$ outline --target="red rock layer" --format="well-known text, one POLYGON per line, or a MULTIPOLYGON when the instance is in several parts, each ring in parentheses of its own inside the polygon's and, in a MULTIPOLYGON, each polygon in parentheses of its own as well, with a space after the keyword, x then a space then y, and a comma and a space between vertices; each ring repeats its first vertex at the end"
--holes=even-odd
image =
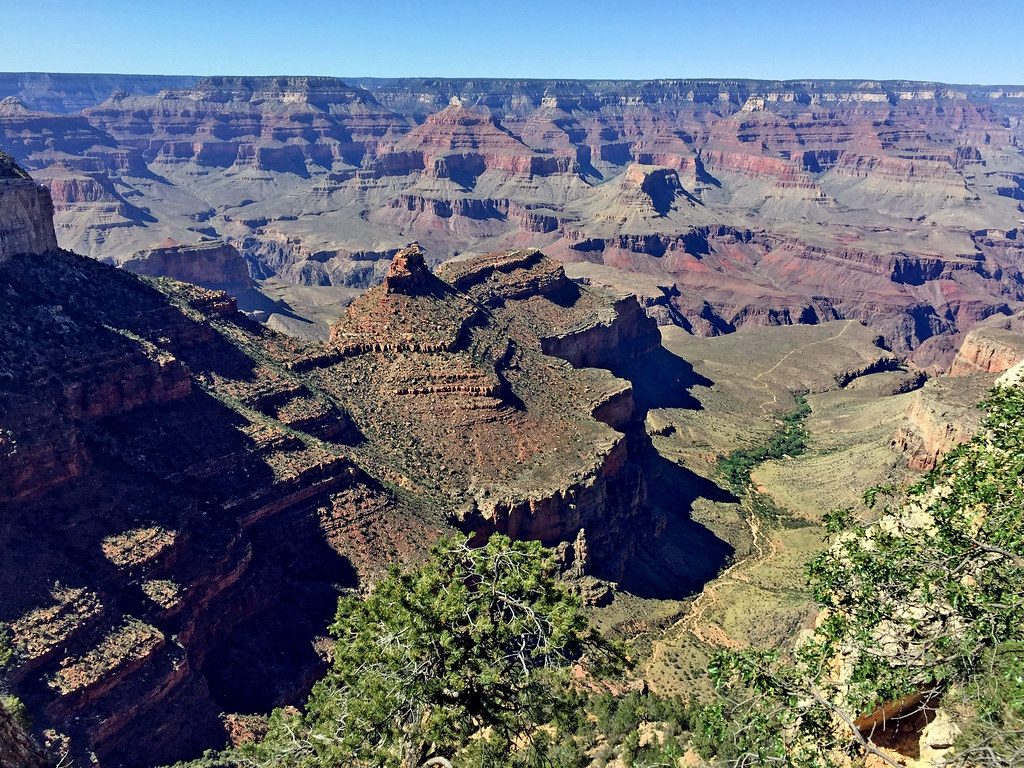
POLYGON ((307 347, 244 320, 227 295, 180 283, 154 282, 62 251, 11 256, 0 268, 16 298, 0 334, 0 375, 8 382, 0 415, 1 499, 5 516, 0 535, 0 622, 10 628, 16 655, 8 672, 15 692, 26 701, 39 729, 55 729, 77 759, 92 755, 105 768, 153 764, 196 756, 226 738, 220 713, 260 711, 299 700, 325 664, 313 646, 334 613, 339 585, 354 586, 394 562, 413 559, 452 524, 480 537, 497 530, 554 544, 585 542, 592 567, 612 576, 663 523, 647 507, 647 481, 635 454, 638 427, 630 383, 593 368, 579 369, 544 353, 541 336, 550 331, 578 365, 634 363, 658 342, 657 328, 634 302, 582 289, 538 251, 519 251, 453 264, 436 277, 427 269, 422 250, 412 246, 396 256, 386 282, 354 303, 327 346, 307 347))

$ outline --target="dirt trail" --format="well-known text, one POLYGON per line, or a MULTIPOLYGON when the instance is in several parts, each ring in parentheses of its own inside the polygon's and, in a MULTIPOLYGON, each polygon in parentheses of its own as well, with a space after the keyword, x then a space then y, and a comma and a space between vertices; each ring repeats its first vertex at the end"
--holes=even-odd
MULTIPOLYGON (((752 536, 752 552, 745 558, 735 563, 724 571, 713 581, 707 584, 694 601, 688 614, 677 622, 670 631, 677 629, 690 632, 700 641, 720 647, 741 648, 745 646, 743 642, 729 637, 723 628, 714 623, 704 621, 705 612, 720 601, 715 587, 728 580, 750 582, 748 574, 764 565, 778 554, 778 544, 762 532, 758 518, 751 513, 745 519, 752 536)), ((661 641, 656 641, 650 664, 655 662, 661 641)))
MULTIPOLYGON (((769 386, 767 382, 762 381, 762 378, 773 372, 789 358, 794 355, 805 350, 810 347, 835 340, 841 337, 853 324, 858 323, 856 320, 847 320, 842 329, 836 334, 827 338, 805 344, 791 350, 784 355, 770 368, 763 371, 753 378, 752 381, 756 382, 768 392, 769 386)), ((765 415, 769 413, 766 406, 773 405, 778 401, 776 395, 772 394, 772 399, 764 402, 760 404, 760 408, 765 415)))
MULTIPOLYGON (((715 588, 729 580, 750 583, 749 574, 771 562, 779 553, 779 542, 762 532, 760 520, 751 512, 744 520, 750 530, 752 541, 750 554, 732 565, 707 584, 693 602, 687 615, 675 623, 667 632, 674 634, 679 631, 690 632, 701 642, 723 648, 740 649, 746 646, 746 642, 730 637, 721 626, 704 618, 707 611, 721 601, 715 588)), ((827 338, 805 344, 791 350, 784 355, 771 367, 754 376, 752 380, 768 392, 769 384, 762 379, 776 370, 789 358, 813 346, 838 339, 857 321, 849 319, 839 332, 827 338)), ((653 644, 651 657, 645 666, 648 671, 656 666, 660 654, 665 653, 666 643, 658 639, 653 644)), ((777 404, 777 397, 773 394, 772 399, 759 404, 765 416, 771 415, 768 406, 777 404)))

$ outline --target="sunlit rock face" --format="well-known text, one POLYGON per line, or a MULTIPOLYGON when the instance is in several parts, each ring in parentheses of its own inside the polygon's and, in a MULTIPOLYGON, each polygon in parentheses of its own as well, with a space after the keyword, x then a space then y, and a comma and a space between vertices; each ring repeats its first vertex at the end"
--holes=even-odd
POLYGON ((25 77, 0 89, 0 141, 53 193, 60 244, 117 263, 168 238, 191 245, 204 238, 233 244, 257 278, 276 277, 305 285, 367 287, 382 280, 396 251, 416 239, 431 266, 454 255, 536 247, 585 273, 644 275, 666 289, 652 314, 701 335, 719 334, 750 326, 860 319, 880 331, 890 348, 924 368, 946 370, 970 326, 991 315, 1011 313, 1021 305, 1024 89, 888 81, 582 81, 248 77, 164 80, 125 77, 116 92, 108 76, 98 76, 90 91, 80 76, 25 77))

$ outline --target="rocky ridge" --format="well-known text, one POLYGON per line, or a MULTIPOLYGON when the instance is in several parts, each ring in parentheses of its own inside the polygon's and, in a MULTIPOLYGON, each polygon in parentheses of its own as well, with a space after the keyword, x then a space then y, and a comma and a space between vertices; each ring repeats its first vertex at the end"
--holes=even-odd
POLYGON ((1024 323, 1019 315, 1012 316, 996 315, 977 325, 968 333, 954 359, 948 375, 929 380, 916 394, 904 422, 894 434, 892 446, 906 455, 908 464, 912 469, 924 471, 934 468, 941 458, 953 448, 969 439, 977 432, 983 414, 977 407, 990 387, 999 380, 999 375, 1018 367, 1024 360, 1024 323))
MULTIPOLYGON (((381 280, 394 253, 413 237, 421 243, 431 264, 453 255, 535 247, 566 262, 605 268, 604 279, 626 284, 634 273, 654 277, 666 290, 656 317, 707 336, 750 326, 860 319, 877 328, 891 348, 925 367, 945 368, 972 324, 1022 305, 1021 240, 1024 158, 1020 150, 1024 89, 887 81, 543 81, 214 77, 157 92, 131 77, 113 96, 76 114, 44 113, 30 90, 14 90, 0 109, 0 142, 51 188, 62 244, 116 261, 165 237, 193 243, 197 234, 229 241, 243 254, 256 278, 273 276, 310 285, 368 286, 381 280)), ((60 76, 51 76, 54 93, 61 92, 60 76)))
POLYGON ((1010 369, 1024 358, 1024 315, 1019 314, 1012 316, 996 315, 973 327, 965 338, 952 363, 949 374, 954 377, 982 373, 999 373, 1010 369))
POLYGON ((629 382, 597 368, 578 368, 544 353, 544 338, 582 336, 595 323, 623 344, 621 362, 608 347, 591 364, 639 363, 658 342, 658 329, 634 303, 573 284, 559 266, 536 251, 517 251, 454 264, 434 276, 415 245, 396 256, 386 281, 353 304, 326 344, 308 344, 276 334, 242 316, 226 294, 169 280, 145 278, 61 250, 15 253, 0 263, 0 285, 8 312, 0 337, 0 436, 3 569, 0 573, 0 622, 8 629, 16 655, 5 674, 57 756, 93 757, 102 766, 136 766, 195 756, 226 738, 221 712, 250 712, 298 700, 324 665, 317 640, 333 613, 339 590, 354 588, 394 561, 417 557, 439 533, 456 528, 481 536, 496 530, 573 549, 596 573, 611 575, 663 525, 646 503, 642 429, 629 382))

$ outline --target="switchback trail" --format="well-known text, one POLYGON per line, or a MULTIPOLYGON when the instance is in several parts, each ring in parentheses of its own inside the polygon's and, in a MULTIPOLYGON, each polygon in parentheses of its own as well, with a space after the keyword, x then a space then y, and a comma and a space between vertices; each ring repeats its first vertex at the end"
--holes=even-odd
MULTIPOLYGON (((791 350, 784 355, 770 368, 765 370, 753 377, 752 381, 756 382, 767 391, 769 390, 769 384, 761 379, 773 372, 789 358, 794 355, 816 345, 836 340, 842 336, 853 324, 858 323, 856 320, 847 320, 842 329, 836 334, 827 338, 801 345, 791 350)), ((766 406, 773 405, 777 402, 777 397, 773 394, 772 399, 759 404, 764 415, 770 415, 766 406)))

